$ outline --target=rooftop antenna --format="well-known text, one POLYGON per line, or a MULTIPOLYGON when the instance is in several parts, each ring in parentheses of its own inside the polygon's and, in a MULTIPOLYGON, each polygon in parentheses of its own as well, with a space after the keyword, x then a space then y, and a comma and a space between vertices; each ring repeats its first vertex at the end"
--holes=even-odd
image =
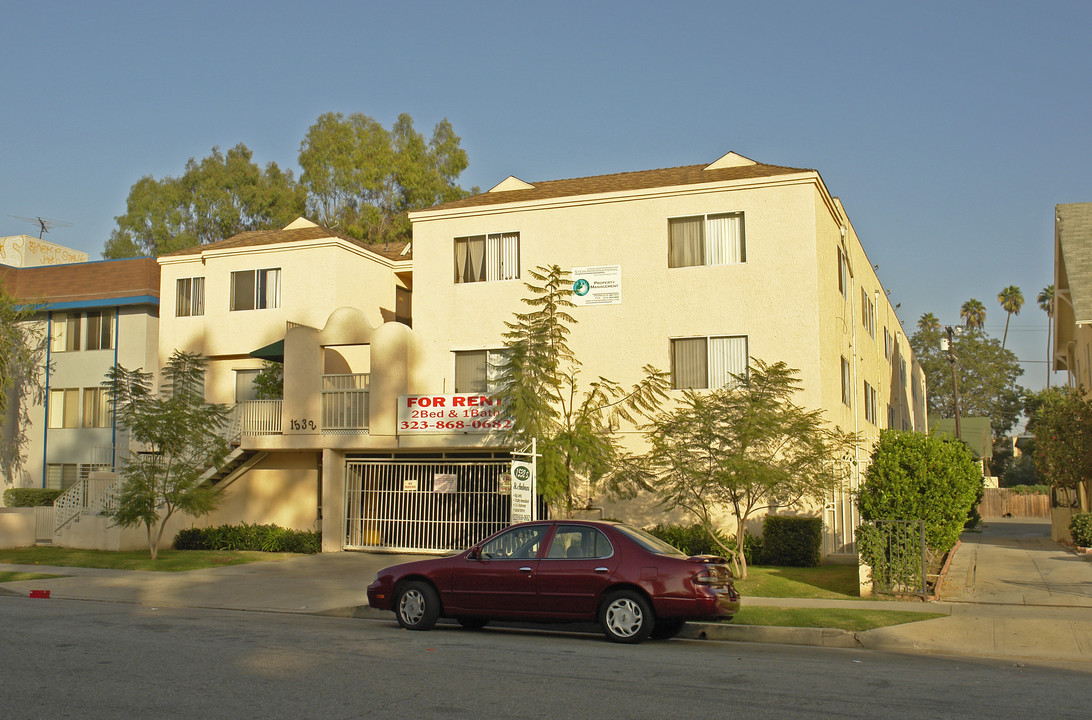
POLYGON ((33 217, 26 217, 10 215, 8 216, 33 224, 38 225, 40 229, 39 239, 42 239, 44 233, 49 232, 52 228, 59 227, 71 227, 73 223, 45 218, 39 216, 33 217))

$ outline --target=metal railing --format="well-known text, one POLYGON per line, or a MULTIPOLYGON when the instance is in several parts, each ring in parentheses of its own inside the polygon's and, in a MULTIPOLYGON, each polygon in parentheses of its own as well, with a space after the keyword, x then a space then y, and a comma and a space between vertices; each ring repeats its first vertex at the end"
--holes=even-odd
POLYGON ((322 424, 321 428, 323 432, 355 432, 366 433, 369 427, 369 400, 370 374, 364 373, 355 374, 328 374, 322 376, 322 424))
POLYGON ((104 515, 114 512, 118 508, 117 492, 120 487, 120 479, 113 477, 109 478, 79 479, 54 500, 54 533, 58 532, 70 523, 77 520, 82 514, 104 515))
POLYGON ((229 417, 228 428, 228 439, 236 440, 243 436, 276 435, 282 434, 282 400, 248 400, 237 403, 232 409, 229 417))
MULTIPOLYGON (((501 478, 511 469, 511 461, 503 459, 434 461, 352 460, 346 461, 346 548, 398 552, 443 552, 468 547, 509 524, 511 515, 511 497, 501 478)), ((539 502, 540 517, 549 517, 545 505, 539 502)))
POLYGON ((873 591, 879 594, 910 595, 929 596, 928 574, 929 550, 926 544, 925 523, 919 520, 886 520, 872 522, 878 533, 879 551, 873 555, 872 573, 873 591))

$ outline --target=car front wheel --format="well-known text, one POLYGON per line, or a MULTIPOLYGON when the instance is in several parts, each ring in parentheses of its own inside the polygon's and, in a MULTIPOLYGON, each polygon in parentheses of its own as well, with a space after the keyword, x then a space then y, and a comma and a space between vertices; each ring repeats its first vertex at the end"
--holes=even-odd
POLYGON ((400 626, 409 630, 429 630, 435 625, 439 615, 439 598, 435 590, 430 584, 420 581, 411 581, 400 587, 397 593, 395 603, 395 612, 400 626))
POLYGON ((601 606, 599 620, 602 631, 610 641, 622 643, 638 643, 648 638, 652 631, 655 620, 651 606, 643 596, 633 591, 625 590, 610 594, 601 606))

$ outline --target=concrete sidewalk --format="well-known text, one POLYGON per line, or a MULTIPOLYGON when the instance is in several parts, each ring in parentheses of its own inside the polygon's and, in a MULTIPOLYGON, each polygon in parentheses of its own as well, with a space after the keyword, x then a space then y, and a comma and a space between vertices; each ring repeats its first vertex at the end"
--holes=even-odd
MULTIPOLYGON (((897 610, 944 613, 942 618, 857 633, 836 630, 688 623, 682 637, 938 653, 975 656, 1092 662, 1092 562, 1076 556, 1049 540, 1049 524, 991 520, 982 533, 967 533, 955 554, 938 603, 857 600, 839 601, 744 597, 744 605, 897 610)), ((27 597, 32 590, 48 590, 52 598, 132 603, 166 607, 187 607, 380 618, 393 622, 393 614, 369 609, 364 591, 378 569, 421 556, 354 553, 332 553, 235 566, 175 573, 0 565, 0 570, 56 574, 63 577, 0 584, 0 594, 27 597)))

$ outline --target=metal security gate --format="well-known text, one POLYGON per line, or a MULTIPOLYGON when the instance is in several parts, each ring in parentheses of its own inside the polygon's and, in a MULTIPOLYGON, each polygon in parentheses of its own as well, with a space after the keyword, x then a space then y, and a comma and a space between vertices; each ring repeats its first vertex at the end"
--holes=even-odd
POLYGON ((439 552, 466 548, 509 524, 511 497, 502 486, 502 476, 510 472, 511 461, 505 459, 433 460, 382 459, 378 460, 350 460, 346 462, 346 549, 404 552, 439 552))

